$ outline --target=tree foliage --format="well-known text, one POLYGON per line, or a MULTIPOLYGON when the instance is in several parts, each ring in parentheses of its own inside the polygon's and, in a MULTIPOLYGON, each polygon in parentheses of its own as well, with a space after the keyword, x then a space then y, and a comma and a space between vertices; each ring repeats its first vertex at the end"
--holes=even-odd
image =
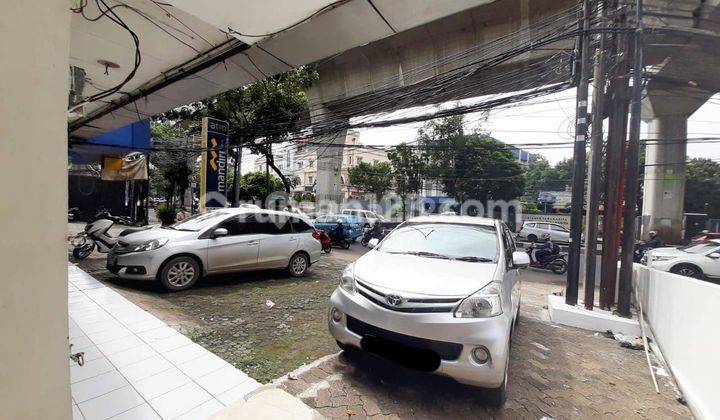
POLYGON ((150 186, 152 195, 161 197, 165 200, 167 208, 174 208, 176 204, 184 205, 183 198, 190 185, 193 170, 192 161, 195 154, 179 150, 187 146, 184 140, 186 133, 181 127, 168 123, 153 123, 151 128, 153 143, 159 143, 168 150, 150 152, 150 162, 152 166, 150 176, 150 186))
POLYGON ((710 159, 698 158, 692 158, 687 165, 687 178, 685 190, 684 203, 685 212, 707 213, 710 218, 720 218, 720 197, 717 193, 720 189, 720 163, 714 161, 710 159))
POLYGON ((418 140, 424 151, 426 166, 426 176, 439 182, 445 193, 461 202, 470 199, 485 202, 489 200, 512 200, 522 195, 524 184, 521 165, 503 143, 486 134, 476 132, 465 135, 462 116, 452 116, 428 123, 419 133, 418 140))
POLYGON ((554 167, 549 164, 546 158, 540 155, 533 154, 530 159, 529 164, 525 172, 525 183, 526 193, 530 199, 535 200, 540 191, 563 191, 572 184, 573 159, 565 159, 557 163, 554 167))
POLYGON ((360 189, 360 190, 374 194, 377 201, 380 201, 383 195, 392 188, 391 167, 387 162, 369 163, 363 162, 353 167, 349 168, 349 180, 350 184, 360 189))
POLYGON ((264 172, 252 172, 239 177, 238 181, 239 191, 239 199, 245 201, 259 201, 264 203, 269 194, 279 191, 283 189, 283 183, 279 178, 272 175, 269 176, 269 181, 264 172))
POLYGON ((240 145, 264 156, 272 170, 281 178, 285 190, 289 193, 292 186, 291 180, 275 165, 272 154, 272 143, 280 142, 295 129, 301 112, 306 109, 307 101, 306 91, 318 77, 317 71, 308 67, 303 67, 276 75, 243 87, 222 93, 214 97, 167 112, 160 118, 178 122, 190 128, 197 129, 202 117, 212 117, 228 121, 230 125, 229 139, 231 147, 240 145))
POLYGON ((396 192, 401 198, 403 221, 406 216, 406 201, 408 196, 419 193, 422 188, 422 172, 424 168, 422 157, 416 150, 404 143, 398 144, 393 152, 387 153, 392 167, 392 176, 394 183, 396 192))

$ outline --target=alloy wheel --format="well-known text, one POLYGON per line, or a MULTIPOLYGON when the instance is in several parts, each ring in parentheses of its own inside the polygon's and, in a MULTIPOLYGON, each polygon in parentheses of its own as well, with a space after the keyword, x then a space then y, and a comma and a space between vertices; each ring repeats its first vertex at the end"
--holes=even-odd
POLYGON ((304 273, 307 268, 307 262, 304 256, 300 255, 297 255, 293 260, 291 267, 292 270, 294 275, 300 275, 304 273))
POLYGON ((184 286, 190 283, 193 279, 195 275, 195 268, 189 263, 184 261, 180 261, 172 265, 168 271, 167 278, 169 284, 180 287, 184 286))

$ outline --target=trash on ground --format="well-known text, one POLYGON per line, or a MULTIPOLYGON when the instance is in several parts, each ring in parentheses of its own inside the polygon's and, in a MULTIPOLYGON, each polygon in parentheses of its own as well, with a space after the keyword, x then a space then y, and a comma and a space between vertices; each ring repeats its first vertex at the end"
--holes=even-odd
POLYGON ((273 308, 275 305, 275 303, 271 300, 267 299, 269 300, 266 300, 265 305, 269 308, 273 308))

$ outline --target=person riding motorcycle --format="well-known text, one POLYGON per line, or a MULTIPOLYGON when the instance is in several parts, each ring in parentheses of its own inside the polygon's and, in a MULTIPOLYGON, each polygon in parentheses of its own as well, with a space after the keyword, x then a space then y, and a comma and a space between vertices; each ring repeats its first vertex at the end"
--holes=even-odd
POLYGON ((339 243, 345 238, 345 234, 344 230, 343 221, 342 219, 337 219, 336 224, 336 225, 333 229, 330 234, 331 237, 334 242, 339 243))
POLYGON ((664 242, 660 236, 658 236, 657 232, 653 230, 648 233, 648 235, 649 239, 642 244, 643 245, 645 249, 652 249, 662 247, 664 246, 664 242))
POLYGON ((380 224, 380 220, 376 220, 373 225, 370 232, 372 237, 375 238, 380 238, 383 232, 383 230, 380 224))
POLYGON ((560 250, 559 246, 551 241, 549 234, 545 233, 546 234, 541 235, 541 239, 545 242, 543 244, 536 248, 535 255, 535 259, 539 264, 544 265, 547 259, 551 255, 558 254, 560 250))

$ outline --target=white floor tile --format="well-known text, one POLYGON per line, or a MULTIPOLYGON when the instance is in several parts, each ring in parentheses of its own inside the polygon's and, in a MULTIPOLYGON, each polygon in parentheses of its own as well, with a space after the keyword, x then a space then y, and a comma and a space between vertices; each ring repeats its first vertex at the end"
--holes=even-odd
POLYGON ((151 343, 158 340, 163 339, 174 336, 179 334, 176 330, 168 326, 162 326, 157 328, 137 333, 139 337, 148 343, 151 343))
POLYGON ((196 343, 192 343, 167 352, 162 352, 163 356, 174 364, 178 365, 200 357, 205 355, 209 352, 204 348, 196 343))
POLYGON ((109 355, 114 353, 141 346, 145 344, 139 337, 133 335, 131 336, 125 337, 97 345, 97 346, 104 354, 109 355))
POLYGON ((74 404, 72 406, 72 412, 73 420, 84 420, 84 418, 81 413, 78 407, 74 404))
POLYGON ((141 332, 150 330, 167 325, 159 319, 149 319, 145 321, 142 321, 126 324, 127 328, 137 334, 141 332))
MULTIPOLYGON (((99 350, 96 346, 91 346, 83 348, 77 348, 73 345, 71 352, 73 353, 77 353, 81 352, 85 354, 83 356, 86 363, 90 361, 99 359, 105 356, 99 350)), ((77 365, 77 363, 71 359, 69 359, 69 366, 77 365)))
POLYGON ((71 389, 72 397, 78 404, 115 390, 129 385, 128 381, 115 369, 106 373, 72 384, 71 389))
POLYGON ((107 358, 118 368, 142 361, 157 355, 159 353, 149 346, 145 344, 140 346, 107 355, 107 358))
POLYGON ((160 420, 161 418, 152 408, 148 403, 146 403, 131 409, 111 418, 113 420, 160 420))
POLYGON ((70 370, 71 384, 114 370, 114 366, 105 358, 101 358, 86 362, 83 366, 75 365, 70 366, 70 370))
POLYGON ((115 340, 124 337, 129 336, 133 334, 132 332, 123 327, 113 328, 115 329, 106 330, 94 333, 85 333, 96 345, 115 340))
POLYGON ((162 395, 154 399, 150 400, 150 404, 164 419, 171 419, 183 414, 191 410, 212 399, 212 396, 205 391, 198 385, 194 383, 189 383, 162 395))
POLYGON ((107 419, 145 403, 141 396, 129 385, 85 402, 77 404, 86 420, 102 420, 107 419))
POLYGON ((225 405, 228 406, 241 399, 245 397, 249 393, 253 391, 262 385, 252 379, 248 379, 248 380, 244 382, 217 396, 217 399, 225 405))
POLYGON ((176 418, 176 420, 195 420, 206 419, 224 408, 224 405, 215 399, 212 399, 176 418))
POLYGON ((133 364, 118 368, 123 375, 132 383, 148 377, 173 367, 173 365, 161 356, 155 356, 133 364))
POLYGON ((159 373, 134 383, 133 385, 140 394, 147 400, 153 399, 190 382, 192 380, 176 368, 172 368, 159 373))
POLYGON ((86 348, 95 346, 93 342, 86 336, 82 336, 69 339, 69 343, 72 344, 71 351, 76 352, 81 351, 86 348))
POLYGON ((230 365, 196 379, 196 382, 211 394, 217 396, 228 390, 241 384, 249 379, 248 375, 230 365))
POLYGON ((208 354, 179 365, 177 367, 193 379, 196 379, 209 373, 229 365, 227 362, 215 355, 208 352, 208 354))
POLYGON ((177 334, 172 336, 154 341, 150 343, 150 346, 156 350, 161 353, 167 352, 172 350, 193 343, 190 339, 185 336, 181 334, 177 334))

